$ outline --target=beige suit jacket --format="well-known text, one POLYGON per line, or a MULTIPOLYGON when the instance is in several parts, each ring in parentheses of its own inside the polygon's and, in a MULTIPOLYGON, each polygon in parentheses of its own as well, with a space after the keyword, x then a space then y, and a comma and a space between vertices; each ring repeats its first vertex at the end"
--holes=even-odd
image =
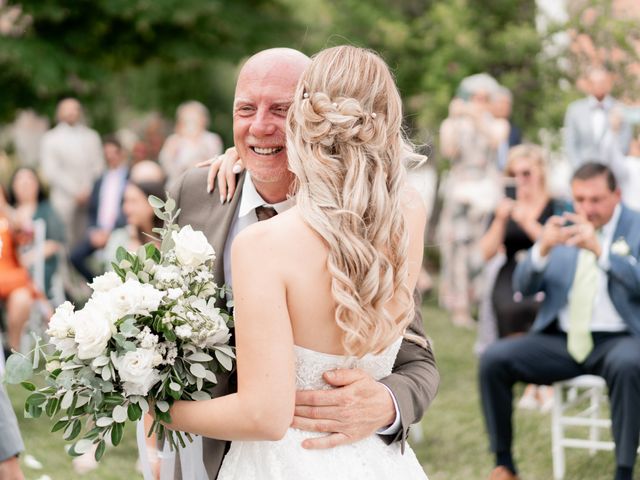
MULTIPOLYGON (((181 211, 177 221, 181 226, 189 224, 195 229, 202 230, 214 248, 216 253, 214 272, 215 281, 221 286, 224 282, 223 252, 227 236, 237 209, 244 179, 240 177, 234 197, 230 203, 220 204, 216 191, 210 194, 206 192, 207 168, 188 170, 173 187, 171 194, 181 211)), ((410 425, 419 421, 436 394, 439 382, 439 376, 430 342, 425 348, 404 339, 391 375, 381 380, 393 392, 399 407, 401 422, 400 432, 393 436, 382 436, 388 443, 406 440, 410 425)), ((210 479, 216 479, 224 455, 228 447, 228 442, 212 439, 204 438, 204 461, 210 479)), ((229 393, 235 389, 235 374, 224 376, 218 374, 218 384, 214 390, 214 396, 221 396, 229 393)), ((417 295, 416 300, 416 316, 410 327, 411 332, 424 338, 425 336, 420 308, 421 300, 417 295)))

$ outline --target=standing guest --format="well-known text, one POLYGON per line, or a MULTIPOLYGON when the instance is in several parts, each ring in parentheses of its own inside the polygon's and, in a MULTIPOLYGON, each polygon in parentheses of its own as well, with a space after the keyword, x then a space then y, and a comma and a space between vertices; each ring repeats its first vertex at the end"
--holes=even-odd
POLYGON ((489 100, 495 80, 491 82, 466 82, 466 88, 474 88, 468 101, 458 98, 451 102, 448 117, 440 127, 440 146, 443 156, 451 161, 451 167, 443 187, 443 205, 438 234, 442 257, 440 300, 443 307, 449 311, 454 324, 460 326, 470 326, 474 324, 471 311, 477 298, 479 286, 477 285, 483 262, 478 253, 477 244, 486 229, 486 224, 500 197, 500 178, 495 161, 497 148, 507 137, 509 124, 503 119, 495 119, 490 112, 489 100))
POLYGON ((576 213, 565 213, 561 216, 553 216, 546 222, 539 238, 514 272, 514 289, 528 296, 542 290, 545 296, 533 326, 527 335, 502 339, 491 345, 480 359, 480 383, 483 411, 496 464, 490 480, 510 480, 518 478, 512 451, 512 391, 514 383, 521 381, 544 385, 586 374, 601 375, 607 383, 611 405, 613 439, 615 443, 616 472, 614 480, 632 480, 640 433, 640 329, 640 214, 619 203, 621 196, 611 169, 599 163, 585 163, 574 173, 571 185, 576 213))
MULTIPOLYGON (((632 134, 631 127, 624 119, 621 113, 622 104, 610 95, 613 84, 612 76, 608 71, 602 68, 593 68, 588 72, 586 77, 589 96, 571 103, 567 109, 564 122, 563 141, 565 153, 570 162, 572 169, 576 169, 584 163, 592 161, 608 164, 627 154, 632 134)), ((615 173, 617 173, 615 165, 611 165, 615 173)))
POLYGON ((17 156, 19 160, 19 164, 33 168, 38 168, 40 163, 40 151, 42 139, 44 134, 49 128, 49 124, 47 119, 39 116, 32 110, 24 110, 19 113, 13 126, 12 131, 13 142, 15 146, 17 156))
POLYGON ((122 210, 122 202, 124 189, 127 181, 128 173, 127 159, 119 142, 113 137, 108 137, 104 143, 104 153, 107 164, 107 169, 94 184, 89 202, 89 228, 81 242, 72 250, 70 258, 71 262, 76 269, 86 280, 91 281, 95 274, 86 263, 95 251, 103 249, 107 243, 112 230, 125 225, 125 219, 122 210))
POLYGON ((6 392, 4 386, 0 385, 0 479, 5 480, 23 480, 24 477, 20 468, 18 456, 24 449, 24 445, 20 433, 16 417, 6 392))
POLYGON ((65 228, 68 246, 72 246, 83 237, 86 229, 87 208, 93 183, 102 171, 104 163, 100 138, 97 133, 82 123, 83 114, 81 104, 75 98, 66 98, 59 103, 56 114, 58 124, 44 135, 42 142, 41 157, 43 175, 50 187, 51 201, 65 228))
POLYGON ((522 134, 520 128, 514 124, 511 118, 513 102, 513 97, 511 91, 507 88, 503 86, 498 86, 491 96, 491 110, 494 118, 505 120, 508 124, 509 131, 508 136, 498 145, 497 152, 497 165, 499 170, 504 170, 506 166, 509 150, 510 148, 522 143, 522 134))
POLYGON ((177 110, 177 120, 175 133, 168 137, 159 155, 159 160, 167 174, 169 185, 179 178, 186 170, 211 157, 222 153, 223 145, 220 137, 215 133, 207 131, 209 123, 209 112, 204 105, 196 101, 190 101, 180 105, 177 110))
POLYGON ((40 286, 48 296, 50 296, 52 279, 58 268, 59 254, 64 247, 65 237, 62 225, 58 216, 48 201, 42 183, 34 169, 27 167, 19 167, 10 178, 8 202, 15 210, 14 224, 19 241, 19 246, 27 248, 20 256, 20 262, 29 269, 38 260, 35 256, 35 251, 28 248, 33 239, 33 222, 42 219, 45 223, 45 240, 43 248, 44 262, 44 284, 40 286))

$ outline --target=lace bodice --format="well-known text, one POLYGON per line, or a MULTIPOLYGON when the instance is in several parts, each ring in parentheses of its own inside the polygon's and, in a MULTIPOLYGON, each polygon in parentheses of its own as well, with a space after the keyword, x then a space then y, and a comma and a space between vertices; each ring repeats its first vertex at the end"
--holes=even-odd
MULTIPOLYGON (((301 445, 304 439, 324 435, 290 428, 280 441, 233 441, 224 461, 217 480, 324 480, 328 479, 337 480, 386 480, 400 477, 404 480, 428 480, 409 445, 402 454, 399 441, 388 445, 378 436, 374 435, 355 443, 324 450, 305 450, 301 445)), ((321 377, 324 372, 338 368, 360 368, 376 379, 384 378, 391 373, 401 342, 400 338, 378 355, 369 354, 360 358, 322 353, 295 345, 296 367, 296 385, 298 389, 330 389, 321 377)))
POLYGON ((314 390, 331 388, 324 381, 322 377, 324 372, 339 368, 357 368, 363 370, 376 379, 384 378, 391 373, 402 339, 398 339, 381 353, 376 355, 368 354, 361 358, 330 354, 319 352, 298 346, 294 346, 296 358, 296 386, 298 390, 314 390))

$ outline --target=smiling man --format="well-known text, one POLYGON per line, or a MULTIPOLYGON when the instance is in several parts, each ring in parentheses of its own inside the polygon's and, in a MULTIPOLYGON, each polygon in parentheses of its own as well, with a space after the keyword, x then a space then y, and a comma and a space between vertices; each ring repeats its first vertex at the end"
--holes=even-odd
POLYGON ((496 467, 489 478, 493 480, 512 480, 518 478, 511 451, 513 386, 517 381, 546 385, 585 374, 601 375, 607 383, 611 403, 612 431, 615 442, 616 465, 615 480, 632 480, 640 431, 640 331, 640 214, 622 205, 613 172, 605 165, 587 162, 575 171, 571 184, 576 213, 550 217, 545 225, 541 236, 514 272, 514 290, 529 295, 544 290, 545 298, 530 332, 526 335, 508 338, 496 342, 485 351, 480 362, 480 382, 483 410, 493 452, 496 457, 496 467))
MULTIPOLYGON (((240 72, 235 93, 233 119, 234 143, 247 171, 240 179, 234 196, 226 202, 217 202, 218 192, 207 193, 207 169, 192 169, 185 174, 171 193, 181 211, 178 222, 203 231, 218 254, 214 269, 216 284, 231 284, 230 255, 232 241, 241 230, 256 222, 268 219, 293 205, 294 200, 289 198, 293 177, 288 168, 285 132, 287 113, 299 78, 310 62, 309 58, 296 50, 280 48, 261 51, 246 61, 240 72)), ((378 432, 387 443, 406 441, 409 425, 418 421, 436 394, 439 378, 430 344, 425 348, 406 340, 402 342, 392 374, 378 382, 364 372, 357 370, 336 370, 324 379, 336 388, 332 390, 298 392, 293 427, 327 434, 305 441, 304 448, 326 448, 357 441, 378 432)), ((213 480, 216 476, 226 449, 227 442, 205 438, 203 455, 208 475, 213 480)), ((235 376, 217 375, 219 382, 212 395, 224 395, 235 389, 235 376)), ((417 300, 416 318, 409 328, 412 334, 425 337, 417 300)))

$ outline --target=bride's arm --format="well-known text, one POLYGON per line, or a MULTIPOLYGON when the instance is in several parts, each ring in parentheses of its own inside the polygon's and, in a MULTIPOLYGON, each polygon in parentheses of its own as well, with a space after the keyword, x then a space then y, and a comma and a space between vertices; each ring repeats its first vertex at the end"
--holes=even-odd
POLYGON ((237 354, 238 393, 204 401, 177 401, 171 409, 172 423, 170 428, 225 440, 275 440, 282 437, 291 423, 294 409, 295 389, 294 357, 292 331, 286 303, 286 291, 283 279, 279 277, 274 252, 279 247, 269 240, 269 235, 259 223, 241 232, 235 240, 232 247, 233 288, 235 308, 234 314, 237 354))

